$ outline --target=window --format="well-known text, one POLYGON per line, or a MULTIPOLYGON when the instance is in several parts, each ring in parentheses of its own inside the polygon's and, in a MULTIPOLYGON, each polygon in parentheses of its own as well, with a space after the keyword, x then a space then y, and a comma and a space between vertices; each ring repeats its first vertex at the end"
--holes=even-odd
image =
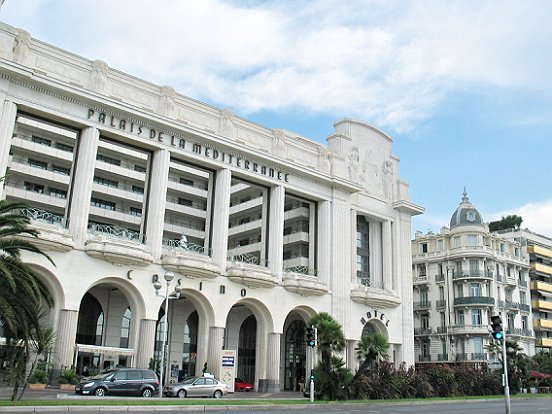
POLYGON ((443 286, 439 286, 439 298, 440 300, 444 300, 445 299, 444 288, 443 286))
POLYGON ((54 172, 60 174, 69 176, 70 174, 70 169, 64 167, 53 165, 52 170, 54 172))
POLYGON ((428 303, 429 301, 429 289, 425 288, 420 290, 420 301, 423 303, 428 303))
POLYGON ((28 164, 32 167, 38 168, 43 170, 47 170, 48 166, 48 163, 34 159, 29 158, 28 160, 28 164))
POLYGON ((440 252, 444 250, 444 243, 442 239, 438 239, 440 240, 437 240, 437 251, 440 252))
POLYGON ((477 246, 478 238, 476 234, 468 234, 468 246, 477 246))
POLYGON ((442 327, 446 326, 446 317, 445 312, 440 312, 440 326, 442 327))
POLYGON ((192 180, 184 178, 180 178, 179 182, 184 185, 193 186, 194 184, 194 182, 192 180))
POLYGON ((482 296, 482 292, 481 285, 480 283, 470 283, 470 296, 473 297, 477 297, 482 296))
POLYGON ((480 309, 472 309, 471 313, 472 319, 472 325, 477 326, 482 325, 482 314, 480 309))
POLYGON ((132 188, 132 192, 135 193, 140 194, 144 194, 144 188, 142 187, 133 185, 132 188))
POLYGON ((51 146, 51 140, 36 136, 33 135, 32 138, 32 142, 47 146, 51 146))
POLYGON ((113 165, 119 166, 121 165, 121 161, 117 159, 107 156, 101 154, 97 154, 96 159, 96 160, 100 161, 113 165))
POLYGON ((480 337, 473 337, 472 341, 473 347, 473 352, 480 355, 483 354, 483 339, 480 337))
POLYGON ((134 168, 134 170, 138 172, 145 173, 146 171, 146 167, 139 165, 135 165, 134 168))
POLYGON ((116 203, 96 198, 92 198, 91 201, 91 206, 102 208, 108 210, 114 211, 116 206, 116 203))
POLYGON ((61 143, 56 143, 55 146, 55 148, 63 151, 69 152, 73 152, 73 148, 72 146, 61 143))
POLYGON ((523 304, 527 304, 526 297, 526 292, 520 292, 520 303, 523 304))
POLYGON ((193 203, 192 202, 192 201, 188 199, 178 197, 178 204, 186 206, 191 207, 193 203))
POLYGON ((471 259, 469 260, 470 274, 473 275, 477 275, 477 274, 479 271, 479 260, 475 259, 471 259))
POLYGON ((528 317, 526 316, 522 316, 522 329, 524 330, 528 330, 528 317))
POLYGON ((96 183, 105 186, 116 188, 118 187, 118 182, 116 181, 105 178, 98 176, 94 176, 93 180, 95 184, 96 183))
POLYGON ((130 307, 128 307, 125 312, 122 318, 121 323, 121 328, 120 347, 123 348, 128 348, 129 342, 129 337, 131 322, 132 315, 130 307))
POLYGON ((428 329, 430 324, 429 323, 429 316, 428 314, 424 314, 422 315, 421 316, 421 327, 424 329, 428 329))
POLYGON ((362 278, 370 278, 370 261, 369 254, 370 256, 369 245, 369 224, 364 216, 357 216, 357 277, 362 278))
POLYGON ((465 325, 464 312, 463 310, 458 310, 456 316, 456 323, 461 326, 465 325))
POLYGON ((423 243, 419 246, 421 247, 420 252, 423 253, 427 253, 428 251, 428 245, 427 243, 423 243))
POLYGON ((134 216, 141 217, 142 215, 142 208, 130 207, 129 214, 134 216))
POLYGON ((51 196, 62 199, 66 199, 67 197, 67 191, 50 187, 49 190, 49 192, 50 196, 51 196))
POLYGON ((458 248, 461 247, 461 241, 460 236, 457 236, 453 237, 453 246, 454 248, 458 248))
POLYGON ((45 193, 44 192, 44 186, 30 182, 25 182, 24 185, 26 190, 29 191, 41 194, 45 193))

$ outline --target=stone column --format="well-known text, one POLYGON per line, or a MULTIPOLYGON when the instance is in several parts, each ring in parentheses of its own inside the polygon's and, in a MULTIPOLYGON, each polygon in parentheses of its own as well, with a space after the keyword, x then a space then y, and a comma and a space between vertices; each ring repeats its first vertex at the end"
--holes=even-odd
POLYGON ((322 201, 318 203, 318 253, 317 257, 318 261, 317 266, 320 281, 328 284, 329 282, 331 257, 331 218, 330 214, 331 210, 331 203, 328 201, 322 201))
POLYGON ((382 265, 383 275, 383 288, 387 290, 394 290, 392 278, 393 270, 393 250, 392 241, 391 222, 388 220, 382 223, 382 237, 383 261, 382 265))
POLYGON ((71 201, 71 206, 69 214, 69 230, 74 236, 76 248, 83 248, 87 237, 87 229, 94 172, 97 149, 99 138, 99 130, 92 127, 88 127, 81 131, 78 148, 77 161, 73 175, 73 183, 71 201))
POLYGON ((347 340, 346 356, 347 360, 346 363, 348 368, 353 372, 355 372, 358 368, 358 362, 359 364, 358 355, 356 349, 357 346, 359 341, 355 340, 347 340))
POLYGON ((229 169, 218 170, 216 176, 214 209, 212 229, 213 238, 212 239, 212 260, 219 265, 221 269, 226 269, 227 255, 228 227, 228 222, 230 207, 231 173, 229 169))
POLYGON ((268 255, 269 266, 273 274, 277 275, 278 279, 282 279, 283 257, 283 238, 285 190, 283 186, 276 186, 271 188, 270 196, 269 229, 269 257, 268 255))
POLYGON ((146 243, 150 250, 154 259, 159 259, 162 252, 162 242, 164 223, 164 217, 167 193, 168 180, 170 157, 170 151, 167 149, 162 149, 154 152, 151 167, 151 178, 149 186, 149 195, 147 203, 146 243))
MULTIPOLYGON (((220 378, 220 369, 223 344, 224 332, 224 328, 220 327, 211 326, 209 330, 208 353, 207 362, 208 371, 215 375, 216 378, 220 378)), ((204 362, 197 361, 201 364, 204 362)))
POLYGON ((280 383, 279 379, 280 369, 280 348, 281 334, 277 333, 268 333, 268 341, 266 373, 266 379, 259 379, 258 390, 260 392, 267 392, 274 393, 280 391, 280 383))
POLYGON ((155 333, 157 321, 150 319, 141 319, 140 323, 137 347, 135 355, 134 363, 133 365, 137 368, 149 368, 150 359, 154 357, 155 333))
POLYGON ((74 361, 77 327, 78 317, 78 311, 73 310, 61 309, 59 313, 56 335, 56 350, 54 362, 54 368, 59 370, 65 367, 70 367, 73 365, 74 361))
MULTIPOLYGON (((0 177, 4 177, 6 173, 9 156, 9 150, 12 142, 12 138, 14 130, 17 112, 17 106, 12 102, 8 101, 4 101, 2 107, 2 113, 0 119, 0 177)), ((0 199, 3 199, 4 186, 0 184, 0 199)))

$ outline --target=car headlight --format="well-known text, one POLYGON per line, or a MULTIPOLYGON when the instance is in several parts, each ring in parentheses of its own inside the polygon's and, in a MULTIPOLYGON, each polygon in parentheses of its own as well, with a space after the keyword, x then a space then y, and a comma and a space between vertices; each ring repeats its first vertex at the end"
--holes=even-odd
POLYGON ((88 388, 92 387, 93 383, 85 383, 87 384, 84 384, 83 383, 82 388, 88 388))

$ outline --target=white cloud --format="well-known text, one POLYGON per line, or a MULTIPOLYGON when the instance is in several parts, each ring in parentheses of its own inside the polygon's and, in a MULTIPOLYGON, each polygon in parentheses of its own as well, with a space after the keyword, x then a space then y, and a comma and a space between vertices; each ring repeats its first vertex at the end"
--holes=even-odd
POLYGON ((490 221, 498 220, 502 217, 514 214, 523 217, 522 228, 526 228, 536 233, 544 235, 548 237, 552 237, 552 199, 544 201, 526 204, 518 208, 507 211, 500 212, 492 214, 490 221))
POLYGON ((552 66, 552 27, 547 20, 552 11, 552 2, 531 0, 521 2, 514 0, 477 2, 430 0, 421 2, 370 0, 323 0, 315 2, 241 1, 208 0, 196 1, 97 0, 93 2, 20 0, 5 5, 1 12, 37 37, 90 58, 104 60, 111 66, 156 83, 172 86, 182 93, 248 114, 260 110, 284 111, 296 108, 317 113, 357 117, 395 131, 408 131, 420 121, 431 117, 446 95, 457 90, 487 91, 489 85, 530 90, 552 91, 548 68, 552 66))

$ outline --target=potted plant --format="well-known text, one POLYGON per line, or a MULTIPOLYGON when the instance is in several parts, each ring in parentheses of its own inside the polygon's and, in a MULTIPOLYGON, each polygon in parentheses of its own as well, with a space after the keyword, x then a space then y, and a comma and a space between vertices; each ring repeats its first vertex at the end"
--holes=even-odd
POLYGON ((47 373, 44 369, 40 368, 36 368, 32 373, 30 377, 29 376, 28 387, 30 389, 45 389, 48 378, 48 374, 47 373))
POLYGON ((75 369, 67 368, 66 368, 61 371, 59 379, 60 389, 69 390, 74 390, 74 386, 78 383, 77 374, 75 369))

